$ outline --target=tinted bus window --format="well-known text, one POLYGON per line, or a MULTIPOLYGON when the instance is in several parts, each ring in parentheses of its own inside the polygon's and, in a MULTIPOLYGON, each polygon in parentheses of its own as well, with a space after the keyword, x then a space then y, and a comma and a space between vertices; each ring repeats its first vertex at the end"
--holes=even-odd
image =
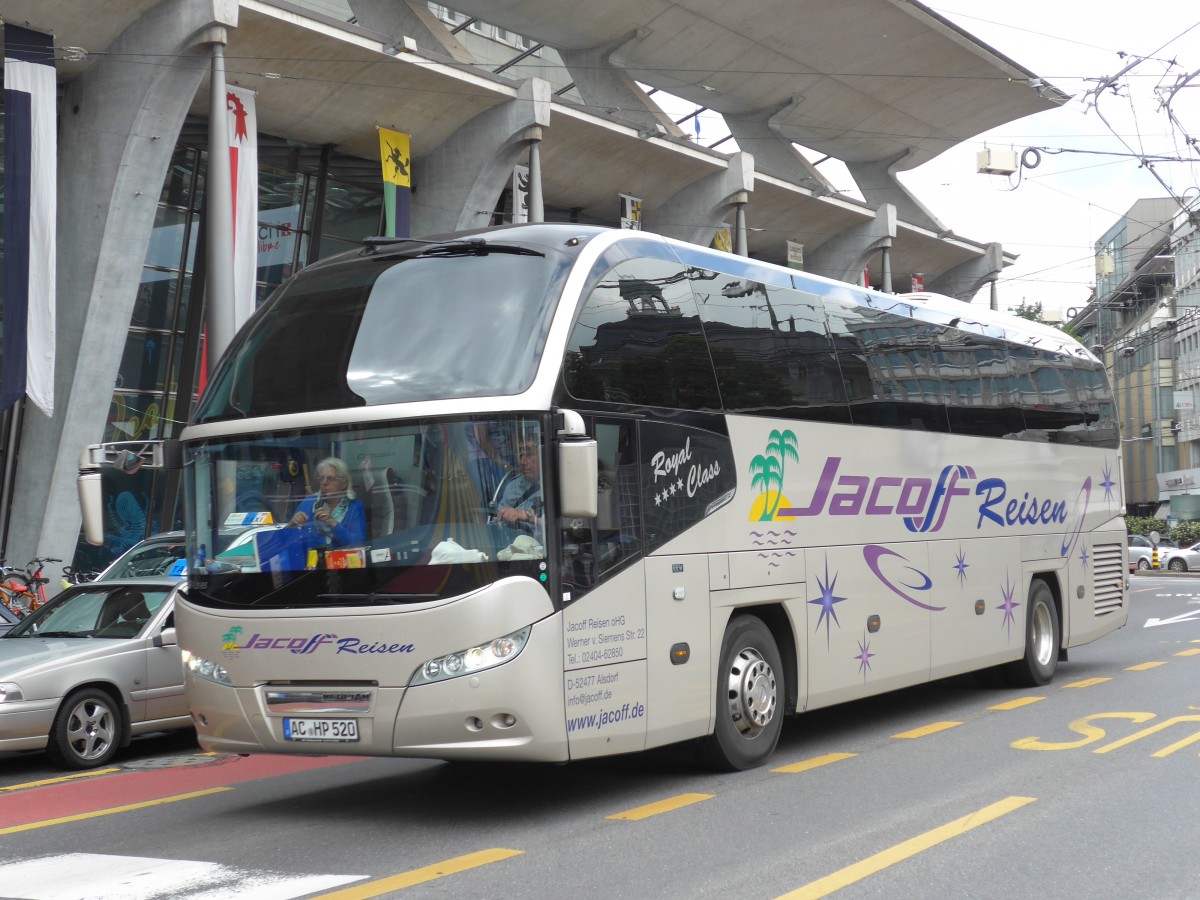
POLYGON ((941 374, 951 432, 959 434, 994 437, 1019 437, 1026 427, 1020 405, 1020 396, 1012 382, 1007 351, 1003 344, 977 335, 948 330, 940 336, 941 374))
POLYGON ((693 287, 726 412, 775 416, 846 423, 849 419, 846 392, 826 326, 823 300, 813 295, 708 271, 693 269, 693 287))
POLYGON ((712 368, 688 278, 688 271, 682 264, 658 259, 636 259, 622 262, 609 271, 593 289, 581 311, 569 341, 564 366, 564 382, 569 393, 577 399, 599 401, 626 406, 718 411, 720 404, 712 368))
POLYGON ((832 300, 826 308, 838 361, 848 390, 853 424, 943 432, 949 430, 940 375, 940 362, 935 344, 941 329, 931 324, 889 312, 832 300))

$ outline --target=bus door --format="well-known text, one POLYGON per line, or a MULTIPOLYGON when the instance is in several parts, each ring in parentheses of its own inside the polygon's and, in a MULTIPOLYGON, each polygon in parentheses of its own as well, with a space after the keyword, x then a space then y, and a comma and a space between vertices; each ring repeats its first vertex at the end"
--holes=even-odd
POLYGON ((635 439, 636 424, 632 419, 587 417, 587 431, 597 439, 599 466, 599 505, 597 517, 562 521, 562 563, 564 637, 565 716, 571 759, 645 749, 647 720, 647 626, 645 570, 643 565, 635 439))
POLYGON ((881 545, 837 546, 806 551, 808 618, 807 651, 810 707, 819 707, 871 695, 929 679, 931 611, 939 603, 930 577, 928 544, 920 542, 881 545))

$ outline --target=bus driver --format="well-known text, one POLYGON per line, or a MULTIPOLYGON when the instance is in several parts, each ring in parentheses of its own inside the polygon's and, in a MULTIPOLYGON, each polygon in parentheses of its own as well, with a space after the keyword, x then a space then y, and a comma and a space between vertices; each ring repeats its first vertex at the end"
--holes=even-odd
POLYGON ((364 507, 351 486, 349 471, 345 463, 336 457, 328 457, 317 464, 318 493, 303 500, 288 525, 302 529, 311 521, 311 526, 305 529, 305 543, 309 548, 354 546, 364 544, 366 535, 366 520, 364 507))
POLYGON ((498 506, 497 516, 502 524, 521 533, 534 536, 541 543, 543 539, 544 525, 542 514, 544 503, 540 475, 540 461, 538 441, 532 438, 522 438, 518 453, 519 473, 504 486, 498 506))

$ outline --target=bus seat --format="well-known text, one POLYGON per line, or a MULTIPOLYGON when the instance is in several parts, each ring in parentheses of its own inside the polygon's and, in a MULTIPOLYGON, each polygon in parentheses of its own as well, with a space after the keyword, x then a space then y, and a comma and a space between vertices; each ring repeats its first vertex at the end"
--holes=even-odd
POLYGON ((392 492, 393 483, 397 480, 392 468, 387 467, 356 468, 352 473, 352 480, 355 491, 364 506, 367 523, 368 538, 373 539, 389 534, 394 530, 394 508, 392 492))

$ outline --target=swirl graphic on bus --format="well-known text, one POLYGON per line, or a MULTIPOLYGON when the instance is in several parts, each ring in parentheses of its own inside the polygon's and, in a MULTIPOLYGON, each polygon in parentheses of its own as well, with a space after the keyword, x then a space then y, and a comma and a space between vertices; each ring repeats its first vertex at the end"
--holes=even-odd
POLYGON ((1074 529, 1067 534, 1060 548, 1060 556, 1065 557, 1070 556, 1081 539, 1090 501, 1092 481, 1090 475, 1085 480, 1076 499, 1075 504, 1070 515, 1074 520, 1074 529))
POLYGON ((902 599, 920 608, 931 611, 943 611, 945 607, 928 604, 910 595, 907 591, 919 594, 930 591, 934 585, 929 575, 912 566, 907 558, 896 551, 879 545, 867 545, 863 550, 863 556, 868 567, 880 582, 902 599), (916 576, 917 581, 910 584, 902 578, 916 576), (901 564, 890 562, 889 558, 896 558, 901 564), (890 577, 883 571, 885 567, 892 573, 890 577))

